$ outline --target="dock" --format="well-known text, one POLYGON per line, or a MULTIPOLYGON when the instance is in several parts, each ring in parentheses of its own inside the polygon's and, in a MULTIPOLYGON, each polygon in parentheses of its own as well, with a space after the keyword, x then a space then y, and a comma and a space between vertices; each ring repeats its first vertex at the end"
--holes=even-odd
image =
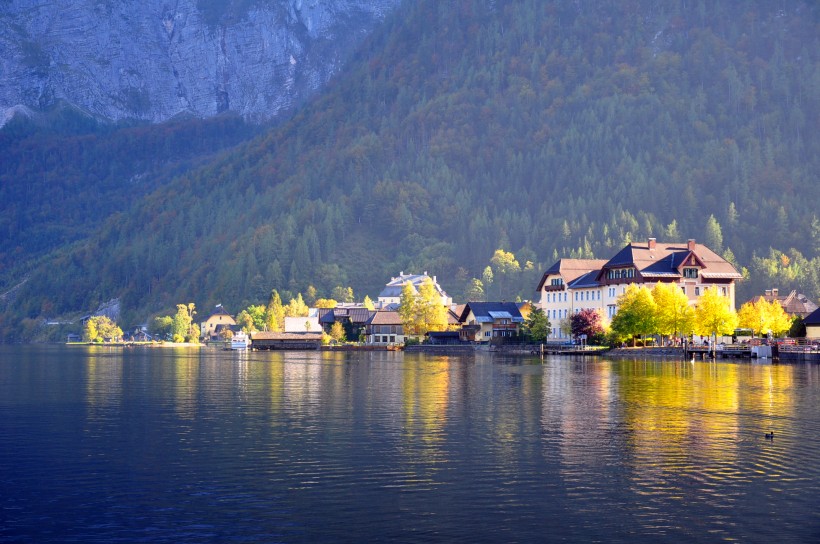
POLYGON ((543 354, 547 355, 562 355, 585 356, 598 356, 608 351, 606 347, 592 346, 564 345, 551 345, 547 344, 542 347, 543 354))

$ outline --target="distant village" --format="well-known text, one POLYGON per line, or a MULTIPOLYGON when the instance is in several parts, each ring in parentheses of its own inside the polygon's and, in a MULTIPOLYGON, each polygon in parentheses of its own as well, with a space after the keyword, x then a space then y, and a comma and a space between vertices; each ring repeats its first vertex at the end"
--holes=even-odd
MULTIPOLYGON (((815 303, 797 292, 781 293, 774 288, 743 304, 738 322, 734 287, 742 277, 733 265, 704 245, 692 239, 681 243, 661 243, 650 237, 647 241, 628 243, 609 260, 589 259, 560 259, 545 271, 536 288, 541 300, 531 302, 487 301, 454 302, 441 287, 436 276, 401 272, 387 282, 375 302, 324 304, 331 307, 305 307, 306 315, 284 317, 282 330, 256 330, 219 305, 198 325, 200 341, 240 349, 318 349, 322 344, 352 342, 371 349, 398 349, 408 344, 447 345, 504 344, 538 341, 543 343, 574 344, 589 337, 586 333, 603 332, 626 321, 622 306, 644 286, 646 292, 658 285, 673 286, 678 300, 691 311, 697 310, 703 297, 719 295, 719 300, 734 317, 722 326, 739 331, 738 323, 753 321, 749 336, 785 335, 797 317, 802 324, 804 337, 820 339, 820 311, 815 303), (428 328, 410 325, 414 317, 402 309, 403 302, 425 291, 431 292, 441 313, 428 328), (760 322, 766 312, 786 315, 785 325, 773 326, 776 321, 760 322), (580 330, 574 324, 591 322, 598 328, 590 331, 580 330)), ((655 323, 656 330, 632 331, 633 344, 639 332, 657 339, 665 335, 670 343, 693 334, 691 324, 672 331, 655 323)), ((153 337, 144 327, 121 335, 124 342, 145 342, 168 339, 153 337)), ((731 333, 714 325, 714 335, 731 333)), ((83 340, 77 335, 69 335, 69 342, 83 340)))

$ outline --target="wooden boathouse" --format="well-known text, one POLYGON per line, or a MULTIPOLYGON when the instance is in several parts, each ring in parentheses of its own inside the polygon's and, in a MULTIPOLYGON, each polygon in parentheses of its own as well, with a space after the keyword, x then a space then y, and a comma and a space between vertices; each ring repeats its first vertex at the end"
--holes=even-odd
POLYGON ((251 334, 251 348, 255 350, 317 350, 321 347, 322 341, 322 332, 256 332, 251 334))

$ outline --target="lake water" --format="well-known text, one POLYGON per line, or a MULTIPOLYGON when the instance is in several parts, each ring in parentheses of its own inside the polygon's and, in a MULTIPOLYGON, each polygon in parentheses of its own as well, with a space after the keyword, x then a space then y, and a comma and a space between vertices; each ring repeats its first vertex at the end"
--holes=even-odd
POLYGON ((0 542, 539 542, 556 541, 655 542, 820 542, 820 366, 738 362, 669 362, 555 358, 507 358, 485 354, 463 358, 395 353, 241 353, 207 350, 31 346, 0 346, 0 542))

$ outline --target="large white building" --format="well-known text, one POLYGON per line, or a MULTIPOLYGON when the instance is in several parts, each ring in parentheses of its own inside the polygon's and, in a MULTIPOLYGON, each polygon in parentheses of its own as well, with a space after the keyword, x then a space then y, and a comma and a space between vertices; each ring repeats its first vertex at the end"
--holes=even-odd
POLYGON ((695 303, 707 287, 717 287, 721 294, 729 298, 731 306, 735 308, 735 281, 743 277, 730 263, 705 246, 691 239, 684 243, 657 243, 656 238, 649 238, 647 242, 630 243, 609 260, 571 259, 561 259, 546 271, 537 288, 541 295, 540 305, 552 324, 551 337, 561 339, 570 336, 560 330, 561 320, 584 309, 594 309, 610 320, 617 311, 617 300, 624 292, 628 284, 644 284, 650 287, 659 282, 676 283, 688 297, 691 305, 695 303))
POLYGON ((449 308, 452 304, 452 300, 437 282, 436 276, 429 277, 426 271, 422 274, 405 274, 402 271, 398 277, 393 277, 378 296, 379 308, 394 308, 399 306, 401 301, 401 294, 405 284, 410 283, 417 293, 420 286, 427 280, 432 280, 434 287, 441 298, 445 308, 449 308))

